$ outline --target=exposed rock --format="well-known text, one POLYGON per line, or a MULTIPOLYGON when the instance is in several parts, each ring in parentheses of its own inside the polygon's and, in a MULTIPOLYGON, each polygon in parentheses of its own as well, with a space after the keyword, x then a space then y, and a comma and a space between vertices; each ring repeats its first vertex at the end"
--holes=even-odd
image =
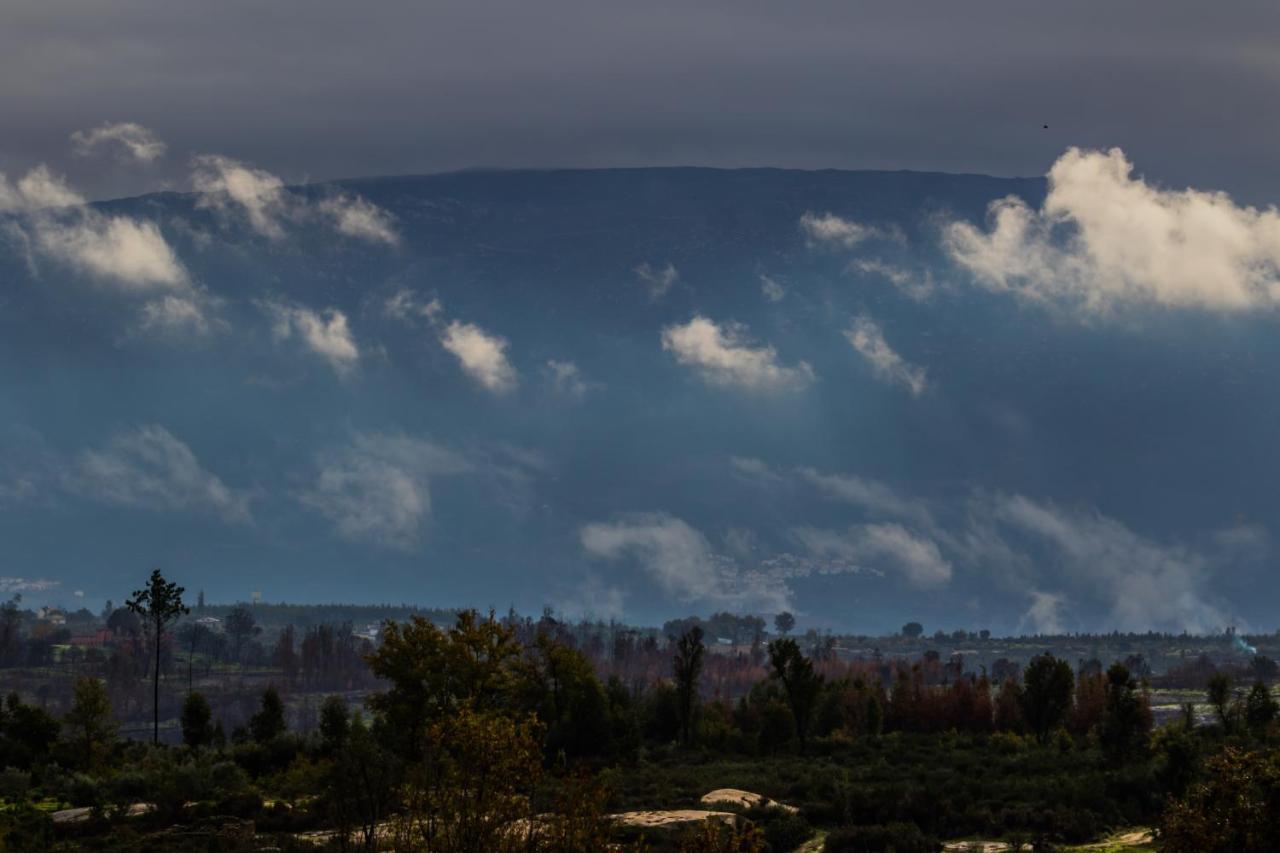
POLYGON ((677 830, 700 825, 708 821, 715 821, 731 827, 737 827, 743 820, 739 815, 729 812, 689 809, 634 811, 609 815, 607 819, 622 827, 644 829, 677 830))
MULTIPOLYGON (((75 824, 89 821, 92 811, 91 807, 78 807, 53 812, 51 816, 54 824, 75 824)), ((150 813, 156 809, 155 805, 151 803, 135 803, 128 806, 124 813, 128 817, 134 817, 150 813)))
POLYGON ((739 789, 724 788, 714 790, 704 795, 700 801, 703 805, 713 806, 718 805, 734 805, 749 809, 757 807, 781 809, 793 813, 799 812, 797 807, 776 801, 759 794, 739 789))

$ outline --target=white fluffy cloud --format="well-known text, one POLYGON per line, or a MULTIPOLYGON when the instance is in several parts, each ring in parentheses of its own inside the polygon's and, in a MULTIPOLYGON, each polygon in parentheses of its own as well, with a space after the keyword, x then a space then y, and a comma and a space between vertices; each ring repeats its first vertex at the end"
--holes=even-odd
POLYGON ((659 299, 667 293, 680 279, 680 275, 677 269, 670 263, 661 268, 653 267, 646 261, 634 268, 635 275, 647 286, 650 297, 655 300, 659 299))
POLYGON ((1092 314, 1125 304, 1150 304, 1231 311, 1273 306, 1280 297, 1280 213, 1274 207, 1263 210, 1236 204, 1224 193, 1162 189, 1132 175, 1132 166, 1119 148, 1103 152, 1071 148, 1050 168, 1048 195, 1038 211, 1014 196, 991 203, 989 228, 985 231, 965 222, 952 222, 944 230, 944 244, 951 257, 982 286, 1032 300, 1062 304, 1092 314))
POLYGON ((71 267, 94 278, 131 291, 187 289, 189 283, 187 272, 155 223, 126 216, 104 215, 87 206, 84 199, 61 178, 42 165, 31 170, 13 185, 0 173, 0 210, 24 214, 23 218, 11 225, 30 249, 51 260, 71 267))
POLYGON ((486 332, 476 325, 454 320, 444 328, 440 338, 442 346, 456 357, 465 372, 489 391, 501 394, 513 390, 518 382, 517 373, 505 354, 509 343, 503 338, 486 332))
POLYGON ((221 155, 199 155, 193 159, 192 184, 201 197, 198 203, 224 214, 239 211, 255 231, 273 240, 284 239, 288 222, 315 221, 316 217, 331 224, 338 233, 358 239, 394 246, 400 241, 391 216, 387 211, 360 197, 344 194, 328 197, 311 206, 301 195, 290 192, 278 176, 221 155))
POLYGON ((818 214, 811 212, 807 212, 802 215, 799 225, 811 244, 836 246, 849 249, 869 240, 902 240, 901 232, 895 228, 882 228, 846 219, 831 213, 818 214))
POLYGON ((85 199, 68 185, 64 178, 51 172, 46 165, 41 164, 32 169, 12 185, 4 174, 0 172, 0 211, 34 212, 42 209, 78 206, 85 204, 85 199))
POLYGON ((363 198, 343 195, 320 201, 319 211, 332 219, 337 230, 344 235, 373 242, 394 246, 399 244, 399 235, 395 229, 391 215, 386 211, 363 198))
POLYGON ((258 304, 273 320, 273 334, 279 340, 287 340, 297 337, 306 348, 325 359, 338 376, 347 376, 358 363, 360 352, 352 334, 345 313, 333 308, 317 311, 301 306, 269 301, 258 304))
POLYGON ((204 468, 188 446, 160 425, 146 425, 114 435, 102 448, 83 451, 74 459, 65 475, 65 484, 68 490, 84 497, 112 504, 158 510, 186 509, 211 514, 231 522, 244 522, 250 519, 248 495, 229 488, 215 475, 204 468))
MULTIPOLYGON (((514 390, 519 383, 519 375, 506 354, 510 343, 501 336, 488 332, 477 325, 456 320, 445 322, 444 307, 436 297, 426 302, 415 292, 406 288, 396 292, 383 303, 383 310, 386 315, 407 323, 421 322, 434 331, 442 347, 456 358, 464 373, 488 391, 497 394, 504 394, 514 390)), ((572 362, 547 361, 545 373, 556 390, 580 395, 588 389, 572 362)))
POLYGON ((192 185, 202 196, 198 204, 226 213, 236 208, 244 214, 255 231, 272 239, 281 239, 285 235, 281 220, 288 215, 289 202, 281 179, 271 173, 247 166, 233 159, 218 155, 198 155, 193 161, 192 185))
POLYGON ((182 290, 188 286, 188 277, 185 269, 155 223, 121 216, 106 216, 85 210, 69 217, 39 216, 30 225, 30 237, 33 245, 46 256, 75 268, 91 276, 109 281, 127 290, 140 291, 162 289, 182 290))
POLYGON ((105 123, 86 131, 75 131, 70 138, 75 152, 82 156, 88 156, 103 146, 113 147, 120 157, 144 163, 152 162, 162 156, 166 150, 166 144, 157 138, 154 133, 142 125, 131 122, 105 123))
POLYGON ((949 582, 952 577, 952 565, 942 554, 937 543, 926 537, 916 534, 900 524, 890 522, 855 525, 842 532, 803 527, 792 531, 794 537, 815 557, 834 558, 869 564, 883 569, 882 564, 901 573, 912 586, 923 589, 935 588, 949 582))
POLYGON ((615 521, 586 524, 579 532, 581 545, 589 556, 606 560, 634 559, 667 594, 684 603, 700 603, 708 606, 738 610, 776 611, 790 608, 790 591, 782 579, 767 573, 740 570, 731 560, 714 552, 706 538, 698 531, 680 519, 663 513, 643 513, 624 517, 615 521))
POLYGON ((731 324, 722 326, 703 316, 695 316, 687 324, 667 326, 661 333, 663 349, 673 353, 679 363, 693 367, 709 383, 722 386, 732 386, 761 391, 804 388, 814 380, 814 373, 808 364, 802 361, 793 366, 779 364, 776 350, 770 346, 753 346, 746 341, 743 327, 731 324))
POLYGON ((313 484, 298 495, 300 501, 332 522, 339 535, 350 540, 367 541, 387 547, 406 550, 416 546, 432 510, 431 483, 435 478, 466 470, 467 464, 451 451, 431 442, 402 435, 373 433, 356 435, 349 446, 322 456, 318 461, 318 470, 313 484))
POLYGON ((922 368, 908 363, 887 343, 879 326, 868 316, 855 317, 851 327, 842 333, 850 344, 872 367, 874 374, 886 382, 901 385, 917 397, 927 389, 926 371, 922 368))

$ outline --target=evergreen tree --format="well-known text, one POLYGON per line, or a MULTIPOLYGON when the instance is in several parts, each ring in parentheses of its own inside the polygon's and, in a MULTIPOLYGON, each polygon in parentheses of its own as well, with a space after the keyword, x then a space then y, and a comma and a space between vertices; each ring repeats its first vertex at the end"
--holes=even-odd
POLYGON ((1074 675, 1070 666, 1066 661, 1047 653, 1034 657, 1028 665, 1024 674, 1024 685, 1022 700, 1024 717, 1030 729, 1041 743, 1046 741, 1050 733, 1063 724, 1071 707, 1074 688, 1074 675))
POLYGON ((1099 740, 1113 762, 1120 762, 1144 745, 1151 726, 1151 715, 1145 699, 1137 690, 1137 684, 1124 664, 1116 662, 1107 671, 1106 695, 1103 715, 1099 728, 1099 740))
POLYGON ((263 693, 259 711, 250 718, 249 729, 254 741, 258 743, 267 743, 284 734, 287 729, 283 703, 275 686, 270 684, 263 693))
POLYGON ((201 693, 193 692, 188 694, 182 708, 181 723, 183 742, 194 751, 213 742, 215 733, 212 723, 212 713, 209 703, 201 693))
POLYGON ((1277 705, 1265 683, 1256 681, 1245 700, 1245 714, 1248 725, 1256 731, 1261 732, 1275 719, 1278 710, 1277 705))
POLYGON ((154 647, 153 692, 153 743, 158 743, 159 697, 159 687, 161 652, 163 634, 166 626, 190 610, 181 602, 184 588, 165 580, 159 569, 154 569, 147 586, 134 592, 133 597, 126 602, 127 609, 142 618, 149 626, 154 647))

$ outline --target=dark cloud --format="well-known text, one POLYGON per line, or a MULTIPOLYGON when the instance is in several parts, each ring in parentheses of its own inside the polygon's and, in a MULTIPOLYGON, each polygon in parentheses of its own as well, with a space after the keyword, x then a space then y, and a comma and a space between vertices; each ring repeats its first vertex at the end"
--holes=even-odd
POLYGON ((0 167, 12 171, 68 150, 68 134, 110 121, 133 121, 154 129, 171 145, 167 162, 104 179, 68 157, 66 167, 97 195, 140 190, 159 179, 183 180, 185 159, 192 152, 225 152, 291 179, 434 171, 470 166, 680 164, 927 169, 1037 175, 1068 145, 1118 146, 1166 183, 1219 186, 1252 201, 1269 200, 1280 188, 1270 166, 1280 115, 1272 106, 1280 71, 1272 46, 1280 27, 1280 7, 1238 2, 1228 8, 1183 0, 1150 4, 993 2, 912 4, 839 0, 801 4, 714 2, 435 2, 223 2, 193 10, 158 0, 14 0, 0 14, 0 115, 5 116, 0 167))

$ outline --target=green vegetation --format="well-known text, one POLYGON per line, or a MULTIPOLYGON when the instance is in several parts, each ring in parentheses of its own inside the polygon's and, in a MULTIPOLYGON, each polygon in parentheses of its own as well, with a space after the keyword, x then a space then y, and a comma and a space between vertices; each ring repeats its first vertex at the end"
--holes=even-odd
MULTIPOLYGON (((114 639, 109 653, 78 659, 63 705, 10 694, 0 711, 0 828, 6 849, 188 850, 602 850, 641 844, 648 850, 726 851, 841 850, 937 850, 945 839, 996 839, 1038 850, 1085 844, 1117 849, 1144 843, 1134 826, 1157 826, 1165 850, 1268 850, 1280 784, 1277 703, 1260 677, 1243 691, 1227 669, 1206 680, 1201 697, 1214 709, 1210 725, 1198 724, 1193 707, 1157 729, 1141 661, 1071 664, 1043 650, 990 676, 928 650, 916 658, 839 660, 827 637, 783 637, 765 643, 762 619, 725 615, 670 624, 669 640, 626 628, 605 644, 544 614, 538 621, 461 611, 448 626, 415 615, 355 644, 350 628, 281 626, 267 639, 252 609, 228 608, 219 645, 177 618, 183 592, 156 573, 133 609, 103 614, 114 639), (121 712, 150 713, 149 743, 128 737, 121 712), (726 654, 707 642, 703 623, 745 645, 726 654), (256 658, 265 638, 273 647, 270 666, 256 658), (702 798, 731 788, 727 801, 702 798), (128 679, 150 669, 152 683, 128 679), (324 692, 325 685, 370 688, 324 692)), ((39 670, 47 680, 67 673, 55 665, 39 670)))

